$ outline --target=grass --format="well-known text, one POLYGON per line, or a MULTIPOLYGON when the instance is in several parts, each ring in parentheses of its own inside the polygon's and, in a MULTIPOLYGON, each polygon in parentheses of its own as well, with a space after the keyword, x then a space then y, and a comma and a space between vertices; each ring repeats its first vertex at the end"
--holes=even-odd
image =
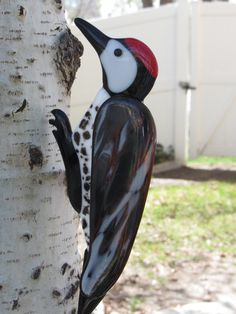
POLYGON ((236 157, 215 157, 201 156, 196 159, 192 160, 191 159, 188 163, 189 166, 195 166, 195 165, 199 166, 203 165, 210 166, 224 166, 222 165, 231 166, 236 166, 236 157))
MULTIPOLYGON (((160 186, 150 189, 142 222, 135 244, 131 260, 134 264, 139 263, 146 267, 157 265, 159 263, 172 265, 177 260, 197 260, 200 254, 216 251, 226 254, 236 254, 236 242, 235 238, 236 228, 236 190, 235 183, 220 181, 209 181, 207 182, 199 182, 186 185, 176 185, 160 186)), ((225 163, 236 164, 236 158, 229 158, 226 160, 221 158, 207 159, 203 157, 198 160, 190 163, 195 164, 210 164, 225 163)))
POLYGON ((138 297, 133 297, 131 300, 130 305, 131 309, 131 313, 135 313, 140 307, 141 303, 142 305, 142 300, 138 297))

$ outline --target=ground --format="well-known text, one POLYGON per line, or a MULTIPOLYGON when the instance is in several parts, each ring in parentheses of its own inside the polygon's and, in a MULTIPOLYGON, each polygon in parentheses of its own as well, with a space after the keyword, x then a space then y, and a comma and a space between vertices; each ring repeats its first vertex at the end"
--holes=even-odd
MULTIPOLYGON (((206 253, 194 252, 194 258, 174 262, 167 265, 159 263, 153 267, 153 271, 157 274, 158 280, 147 276, 147 272, 145 268, 145 263, 139 267, 135 266, 129 262, 119 281, 107 295, 105 301, 106 314, 127 314, 131 313, 144 314, 154 314, 158 310, 194 302, 209 302, 214 301, 229 302, 225 299, 236 300, 236 254, 227 254, 217 251, 206 253)), ((157 179, 153 179, 152 185, 163 185, 176 183, 175 179, 181 184, 191 184, 197 181, 203 181, 214 180, 236 182, 236 168, 233 166, 218 166, 217 169, 213 166, 205 167, 185 167, 159 174, 157 179)), ((189 255, 193 254, 190 249, 189 255)), ((149 270, 150 265, 146 265, 149 270)))
POLYGON ((236 300, 236 266, 235 259, 214 253, 206 256, 199 256, 199 261, 192 262, 184 261, 166 269, 160 265, 156 268, 159 269, 160 277, 163 278, 163 282, 159 282, 143 281, 142 273, 137 269, 132 269, 129 264, 124 273, 119 281, 107 296, 105 304, 106 306, 106 313, 119 314, 137 313, 140 314, 153 314, 158 310, 194 302, 204 301, 208 302, 222 300, 227 296, 236 300))

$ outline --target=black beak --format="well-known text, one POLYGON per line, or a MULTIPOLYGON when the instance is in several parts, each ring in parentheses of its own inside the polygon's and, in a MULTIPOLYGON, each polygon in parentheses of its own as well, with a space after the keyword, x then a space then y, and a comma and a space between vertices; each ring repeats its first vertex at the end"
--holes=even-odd
POLYGON ((110 38, 103 33, 95 27, 86 21, 80 18, 76 18, 74 21, 76 25, 88 40, 97 52, 99 56, 105 48, 110 38))

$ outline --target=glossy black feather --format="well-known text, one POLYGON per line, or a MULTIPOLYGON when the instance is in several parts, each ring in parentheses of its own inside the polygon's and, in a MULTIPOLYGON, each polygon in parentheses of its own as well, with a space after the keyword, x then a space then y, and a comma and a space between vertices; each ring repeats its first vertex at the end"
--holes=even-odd
POLYGON ((72 142, 72 132, 69 120, 66 114, 62 111, 58 109, 51 111, 55 118, 55 119, 48 120, 50 124, 57 128, 53 131, 54 136, 58 144, 63 160, 65 167, 67 183, 67 191, 71 204, 75 210, 79 213, 81 209, 81 179, 80 166, 78 158, 72 142))
POLYGON ((150 182, 155 150, 156 136, 154 121, 147 107, 136 99, 119 95, 111 98, 104 103, 98 113, 94 126, 91 195, 90 226, 90 243, 88 253, 85 259, 81 280, 81 288, 78 314, 90 314, 105 295, 118 279, 128 259, 139 226, 143 211, 150 182))

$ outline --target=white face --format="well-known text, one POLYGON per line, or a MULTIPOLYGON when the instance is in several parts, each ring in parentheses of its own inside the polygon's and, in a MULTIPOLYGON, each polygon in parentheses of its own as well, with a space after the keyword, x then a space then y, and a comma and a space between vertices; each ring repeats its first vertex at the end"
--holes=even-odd
POLYGON ((100 59, 105 71, 107 78, 108 86, 111 91, 115 93, 119 93, 126 90, 134 81, 136 77, 137 73, 137 63, 134 57, 129 50, 125 47, 117 40, 111 39, 104 50, 100 55, 100 59))

